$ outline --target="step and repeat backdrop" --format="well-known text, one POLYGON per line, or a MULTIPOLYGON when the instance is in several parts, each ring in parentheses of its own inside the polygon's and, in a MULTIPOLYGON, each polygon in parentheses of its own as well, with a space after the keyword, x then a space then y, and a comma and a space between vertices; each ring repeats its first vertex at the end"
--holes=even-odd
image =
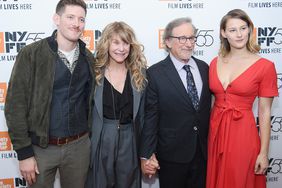
MULTIPOLYGON (((164 28, 169 21, 178 17, 191 17, 198 30, 197 34, 198 38, 194 54, 198 58, 204 60, 208 63, 217 55, 219 46, 219 23, 222 17, 231 9, 238 8, 245 10, 249 14, 255 25, 255 35, 258 42, 261 46, 260 55, 273 61, 277 70, 277 74, 279 93, 282 93, 282 24, 281 20, 282 4, 282 0, 177 0, 86 0, 88 11, 85 32, 82 38, 86 42, 89 49, 94 53, 97 42, 104 27, 109 23, 115 21, 124 21, 134 28, 138 39, 144 46, 144 52, 149 63, 151 65, 166 57, 166 53, 164 49, 161 40, 164 28)), ((4 115, 5 99, 10 74, 18 52, 22 48, 28 44, 41 39, 50 35, 55 28, 52 19, 58 0, 0 0, 0 188, 23 188, 27 187, 26 181, 21 176, 18 170, 18 165, 17 156, 13 149, 8 133, 4 115)), ((282 182, 282 97, 275 98, 272 110, 271 123, 272 125, 269 160, 270 165, 267 174, 267 182, 268 188, 282 188, 282 182)), ((144 178, 142 184, 144 188, 158 188, 159 186, 157 178, 150 179, 144 178)), ((59 188, 59 181, 56 177, 55 187, 59 188)), ((257 105, 254 105, 254 113, 257 117, 257 105)))

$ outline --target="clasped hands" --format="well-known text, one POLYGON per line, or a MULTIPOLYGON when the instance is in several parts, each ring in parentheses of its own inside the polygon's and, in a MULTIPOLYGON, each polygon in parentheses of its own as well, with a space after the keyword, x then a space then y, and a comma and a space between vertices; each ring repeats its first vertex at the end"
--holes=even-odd
POLYGON ((144 175, 146 175, 150 178, 154 175, 155 175, 158 169, 160 169, 160 167, 157 159, 156 158, 155 154, 151 154, 153 155, 149 158, 151 159, 141 159, 141 169, 144 175))

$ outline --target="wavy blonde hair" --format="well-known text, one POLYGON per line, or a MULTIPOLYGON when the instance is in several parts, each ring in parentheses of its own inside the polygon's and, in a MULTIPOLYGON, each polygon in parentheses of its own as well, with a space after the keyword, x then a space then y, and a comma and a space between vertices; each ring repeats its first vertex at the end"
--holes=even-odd
POLYGON ((104 76, 104 71, 107 65, 109 65, 110 59, 109 52, 109 48, 111 41, 112 37, 115 35, 119 36, 124 42, 130 44, 130 51, 128 56, 125 61, 125 66, 130 72, 132 76, 132 80, 133 84, 137 91, 142 91, 145 87, 147 82, 145 74, 145 71, 147 67, 147 62, 143 52, 144 47, 137 40, 135 34, 133 30, 129 25, 124 22, 114 22, 107 25, 104 29, 102 33, 101 37, 98 42, 96 50, 96 62, 94 68, 96 74, 95 81, 100 85, 101 78, 104 76))
POLYGON ((248 26, 250 31, 249 32, 249 37, 248 41, 246 45, 248 50, 253 53, 258 53, 260 49, 260 47, 257 43, 255 39, 255 37, 253 33, 254 27, 254 25, 252 21, 248 15, 243 10, 239 9, 234 9, 230 11, 229 11, 222 19, 220 23, 220 46, 219 55, 222 55, 220 56, 225 57, 230 51, 231 50, 230 45, 227 39, 222 36, 221 31, 224 30, 225 32, 227 22, 229 19, 236 18, 242 20, 247 23, 248 26))

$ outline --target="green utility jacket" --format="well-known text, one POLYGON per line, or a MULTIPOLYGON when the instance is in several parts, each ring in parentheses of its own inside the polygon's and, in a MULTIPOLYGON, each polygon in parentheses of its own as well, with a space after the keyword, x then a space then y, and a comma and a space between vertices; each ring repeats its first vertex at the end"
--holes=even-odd
MULTIPOLYGON (((18 155, 18 159, 21 160, 28 158, 34 155, 32 147, 32 143, 44 148, 48 147, 48 142, 50 118, 50 113, 52 97, 53 84, 55 72, 55 64, 58 57, 57 52, 57 43, 55 39, 55 31, 52 36, 33 43, 23 48, 18 54, 14 65, 9 83, 5 107, 5 115, 9 133, 13 146, 18 155)), ((88 123, 90 128, 92 121, 92 106, 94 86, 94 73, 93 69, 94 59, 93 54, 85 48, 85 44, 79 39, 80 51, 81 55, 84 55, 88 61, 92 78, 92 85, 89 100, 89 116, 88 123)))

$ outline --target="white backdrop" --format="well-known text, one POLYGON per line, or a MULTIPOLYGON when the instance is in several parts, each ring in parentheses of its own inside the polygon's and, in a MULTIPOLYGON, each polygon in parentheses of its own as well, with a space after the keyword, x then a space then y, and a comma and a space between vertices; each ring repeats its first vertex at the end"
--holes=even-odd
MULTIPOLYGON (((86 30, 84 39, 88 44, 89 49, 94 52, 96 43, 100 35, 103 28, 109 23, 115 21, 124 21, 131 25, 135 31, 138 39, 145 47, 145 54, 150 65, 154 64, 162 59, 167 55, 163 49, 160 40, 163 29, 169 21, 175 18, 187 16, 192 17, 194 25, 198 28, 198 39, 195 51, 195 56, 209 63, 213 57, 217 55, 219 44, 219 23, 221 18, 230 10, 236 8, 240 8, 246 11, 254 22, 256 28, 255 35, 262 48, 260 55, 271 60, 275 63, 277 71, 279 92, 282 92, 282 24, 281 20, 282 0, 179 0, 85 0, 88 7, 88 12, 86 22, 86 30)), ((9 187, 26 187, 26 182, 23 180, 18 171, 18 162, 16 158, 16 154, 12 149, 11 143, 9 139, 3 111, 5 103, 5 98, 7 86, 12 68, 18 51, 25 45, 50 35, 55 28, 52 19, 58 0, 0 0, 0 188, 9 187)), ((278 97, 274 101, 272 112, 272 127, 269 159, 270 163, 267 176, 267 183, 269 188, 282 188, 282 182, 282 99, 278 97)), ((157 179, 143 180, 143 188, 158 188, 158 183, 157 179)), ((256 115, 257 105, 254 105, 254 112, 256 115)), ((55 187, 59 187, 57 180, 55 187)))

